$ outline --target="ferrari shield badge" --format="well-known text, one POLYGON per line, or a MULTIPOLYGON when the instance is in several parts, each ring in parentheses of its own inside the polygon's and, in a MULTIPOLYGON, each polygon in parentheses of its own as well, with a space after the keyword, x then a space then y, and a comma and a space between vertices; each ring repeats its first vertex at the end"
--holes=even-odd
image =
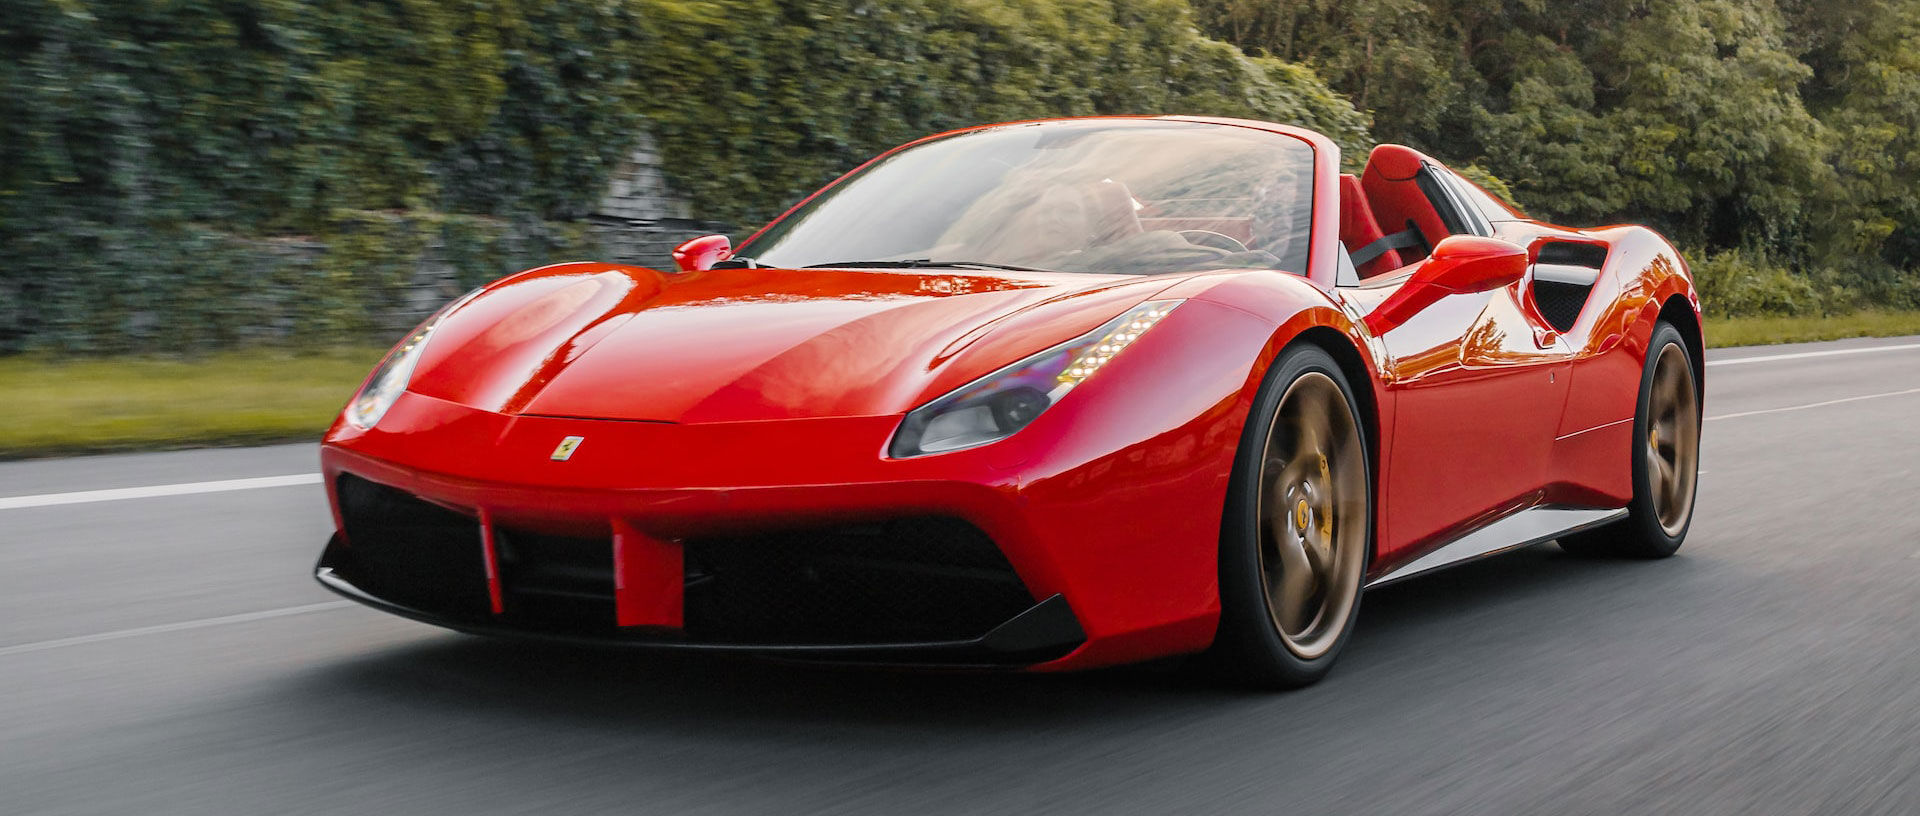
POLYGON ((553 451, 550 458, 555 461, 568 461, 582 442, 584 438, 580 436, 568 436, 563 439, 553 451))

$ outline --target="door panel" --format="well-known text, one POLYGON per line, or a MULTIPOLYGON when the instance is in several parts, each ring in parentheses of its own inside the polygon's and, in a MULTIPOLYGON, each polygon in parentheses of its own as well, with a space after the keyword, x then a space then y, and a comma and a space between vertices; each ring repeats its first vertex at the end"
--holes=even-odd
POLYGON ((1568 360, 1562 341, 1542 334, 1520 305, 1521 284, 1486 292, 1447 297, 1381 337, 1388 354, 1388 387, 1396 401, 1393 450, 1386 452, 1385 514, 1378 555, 1390 559, 1458 534, 1535 499, 1548 480, 1549 460, 1567 389, 1568 360))

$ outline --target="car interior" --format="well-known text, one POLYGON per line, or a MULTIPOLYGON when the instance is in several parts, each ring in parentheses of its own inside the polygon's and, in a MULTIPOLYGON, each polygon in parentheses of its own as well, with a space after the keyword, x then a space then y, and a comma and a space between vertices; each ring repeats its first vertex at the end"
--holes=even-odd
POLYGON ((1414 150, 1396 145, 1381 145, 1373 149, 1360 176, 1340 175, 1340 235, 1362 280, 1379 276, 1423 260, 1440 240, 1449 235, 1470 232, 1466 220, 1438 186, 1438 181, 1425 171, 1425 159, 1414 150))
MULTIPOLYGON (((1426 258, 1439 241, 1449 235, 1475 232, 1473 214, 1463 211, 1459 195, 1450 195, 1419 153, 1399 145, 1380 145, 1372 151, 1361 175, 1343 174, 1340 178, 1340 236, 1362 285, 1371 280, 1382 280, 1426 258)), ((1560 332, 1570 331, 1586 303, 1608 255, 1604 246, 1574 241, 1551 241, 1543 243, 1525 291, 1544 321, 1560 332)), ((1484 225, 1484 213, 1476 218, 1484 225)))

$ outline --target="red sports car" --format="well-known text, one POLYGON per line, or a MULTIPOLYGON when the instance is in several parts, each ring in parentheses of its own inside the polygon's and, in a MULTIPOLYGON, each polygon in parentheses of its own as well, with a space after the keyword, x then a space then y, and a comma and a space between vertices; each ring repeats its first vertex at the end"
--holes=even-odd
POLYGON ((1245 120, 1131 116, 1000 124, 934 136, 888 152, 814 194, 738 247, 714 235, 681 246, 676 271, 568 262, 512 275, 444 307, 388 355, 325 437, 322 462, 338 529, 316 569, 326 587, 380 609, 460 630, 847 662, 1065 670, 1194 653, 1242 683, 1284 688, 1323 677, 1351 633, 1366 588, 1549 538, 1572 550, 1641 558, 1671 555, 1689 530, 1698 457, 1702 340, 1697 297, 1687 267, 1666 240, 1641 226, 1569 229, 1533 221, 1430 158, 1395 144, 1374 148, 1361 175, 1343 175, 1337 145, 1311 130, 1245 120))

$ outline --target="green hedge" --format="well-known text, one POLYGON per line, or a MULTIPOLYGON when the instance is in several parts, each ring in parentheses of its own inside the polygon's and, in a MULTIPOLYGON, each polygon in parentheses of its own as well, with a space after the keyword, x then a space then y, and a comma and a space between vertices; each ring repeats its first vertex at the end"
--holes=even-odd
POLYGON ((1848 267, 1825 266, 1795 270, 1762 251, 1730 250, 1688 258, 1706 311, 1719 317, 1804 317, 1847 314, 1862 311, 1893 310, 1920 310, 1920 278, 1870 257, 1857 259, 1848 267))
POLYGON ((0 0, 0 301, 0 352, 37 348, 90 351, 203 348, 277 337, 354 342, 404 301, 410 280, 431 252, 445 255, 463 282, 594 251, 579 225, 641 133, 653 133, 669 179, 700 217, 753 225, 829 178, 890 145, 938 130, 1000 119, 1092 113, 1185 113, 1247 116, 1312 125, 1357 153, 1368 144, 1366 118, 1302 67, 1247 55, 1197 33, 1181 0, 286 0, 0 0))

